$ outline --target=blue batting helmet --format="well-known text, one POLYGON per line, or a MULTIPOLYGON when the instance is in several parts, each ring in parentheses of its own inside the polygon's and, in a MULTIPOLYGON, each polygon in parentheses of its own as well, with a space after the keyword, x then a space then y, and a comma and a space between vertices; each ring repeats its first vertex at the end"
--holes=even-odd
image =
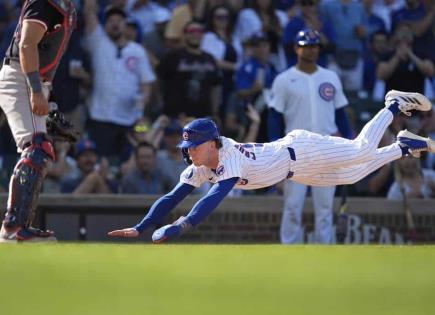
POLYGON ((184 127, 182 135, 183 139, 177 146, 177 147, 185 149, 191 147, 195 147, 201 144, 210 140, 219 139, 220 136, 215 122, 208 118, 200 118, 194 120, 188 124, 184 127))
POLYGON ((310 29, 311 28, 305 28, 297 33, 295 40, 296 45, 299 46, 310 46, 319 45, 321 44, 320 39, 320 35, 318 31, 310 29))

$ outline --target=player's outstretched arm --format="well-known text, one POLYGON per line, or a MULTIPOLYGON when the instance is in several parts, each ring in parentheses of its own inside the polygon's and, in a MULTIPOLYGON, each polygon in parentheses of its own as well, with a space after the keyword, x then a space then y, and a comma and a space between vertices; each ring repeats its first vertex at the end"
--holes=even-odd
POLYGON ((239 178, 235 177, 218 182, 210 189, 208 193, 197 202, 187 216, 188 217, 180 217, 178 220, 171 224, 164 226, 153 233, 152 237, 153 243, 160 243, 166 240, 178 237, 194 226, 198 225, 201 222, 211 213, 228 194, 237 182, 239 178))
POLYGON ((191 185, 183 183, 179 183, 173 190, 160 198, 154 203, 149 211, 142 221, 133 227, 119 230, 115 230, 108 233, 109 236, 130 237, 136 237, 146 229, 150 226, 160 223, 164 216, 170 212, 175 206, 189 194, 193 191, 195 187, 191 185))

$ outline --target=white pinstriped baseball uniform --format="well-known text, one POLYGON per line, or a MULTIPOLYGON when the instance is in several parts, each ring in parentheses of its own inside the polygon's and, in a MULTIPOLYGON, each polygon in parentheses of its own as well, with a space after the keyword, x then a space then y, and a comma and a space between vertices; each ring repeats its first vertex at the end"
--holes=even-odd
POLYGON ((235 188, 250 190, 274 185, 287 177, 297 182, 309 185, 320 186, 327 186, 339 184, 353 184, 383 165, 401 157, 402 151, 397 143, 378 149, 379 143, 384 132, 393 119, 393 115, 389 110, 384 108, 370 121, 366 125, 356 139, 349 140, 337 137, 325 136, 303 130, 295 130, 289 133, 284 137, 274 142, 261 144, 248 144, 238 143, 229 138, 221 137, 223 145, 219 150, 219 163, 215 171, 203 166, 198 166, 191 165, 184 170, 180 176, 180 182, 197 187, 207 181, 213 183, 235 177, 241 178, 235 188))
MULTIPOLYGON (((285 124, 285 131, 289 132, 296 129, 302 129, 318 133, 322 135, 331 135, 337 133, 338 129, 335 120, 335 110, 347 106, 348 100, 344 94, 341 82, 336 73, 320 66, 312 73, 305 73, 294 66, 278 75, 274 81, 272 89, 273 97, 269 106, 283 115, 285 124)), ((280 231, 281 242, 285 244, 299 243, 303 240, 302 223, 302 213, 308 186, 298 183, 289 181, 284 184, 284 203, 280 231)), ((315 241, 321 243, 331 243, 333 231, 333 203, 336 186, 315 187, 311 189, 315 214, 315 241)))

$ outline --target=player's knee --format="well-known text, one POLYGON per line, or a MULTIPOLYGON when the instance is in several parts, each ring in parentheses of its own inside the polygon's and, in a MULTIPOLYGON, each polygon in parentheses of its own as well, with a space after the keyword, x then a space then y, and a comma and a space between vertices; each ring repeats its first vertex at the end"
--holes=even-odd
POLYGON ((47 138, 46 134, 39 133, 34 135, 31 142, 25 145, 25 147, 21 155, 21 159, 18 163, 18 168, 27 169, 24 167, 20 167, 21 165, 25 165, 30 168, 39 172, 45 173, 47 166, 49 161, 53 161, 55 159, 55 155, 53 147, 51 141, 47 138))

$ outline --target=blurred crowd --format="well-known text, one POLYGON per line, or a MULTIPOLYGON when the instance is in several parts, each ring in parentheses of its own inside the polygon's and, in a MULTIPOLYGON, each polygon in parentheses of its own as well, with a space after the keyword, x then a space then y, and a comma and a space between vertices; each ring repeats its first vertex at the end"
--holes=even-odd
MULTIPOLYGON (((424 93, 428 98, 434 99, 435 27, 435 0, 141 0, 73 0, 79 14, 77 28, 56 74, 51 98, 81 132, 82 139, 73 147, 67 143, 55 143, 56 158, 49 172, 42 192, 163 194, 176 185, 185 166, 176 144, 180 141, 182 126, 196 117, 210 116, 218 122, 221 134, 242 142, 267 142, 267 102, 271 85, 277 74, 295 64, 294 39, 298 31, 307 27, 320 31, 322 44, 319 64, 337 72, 350 102, 348 109, 354 134, 358 133, 362 125, 382 106, 385 92, 392 89, 424 93)), ((400 198, 402 189, 411 197, 428 198, 435 196, 435 156, 427 153, 421 160, 408 158, 385 166, 352 187, 350 194, 400 198), (395 183, 395 175, 399 170, 403 176, 403 183, 395 183)), ((421 135, 435 137, 435 115, 431 111, 414 115, 412 120, 397 117, 380 145, 387 145, 393 142, 398 131, 407 128, 421 135)), ((17 158, 15 145, 4 116, 0 112, 0 191, 7 191, 7 181, 17 158)), ((16 26, 23 0, 0 0, 0 59, 4 55, 16 26)), ((279 186, 247 194, 279 194, 283 191, 279 186)), ((198 193, 204 193, 209 187, 200 187, 198 193)))

